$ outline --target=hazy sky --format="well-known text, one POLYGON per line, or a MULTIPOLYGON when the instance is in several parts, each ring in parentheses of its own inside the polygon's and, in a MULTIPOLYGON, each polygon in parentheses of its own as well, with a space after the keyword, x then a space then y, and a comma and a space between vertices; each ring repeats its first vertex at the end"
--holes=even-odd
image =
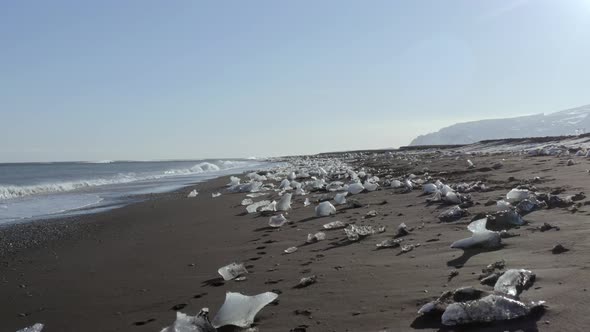
POLYGON ((590 103, 590 0, 382 1, 300 1, 153 1, 149 0, 45 1, 12 0, 0 2, 0 161, 143 159, 268 156, 351 149, 393 147, 408 144, 412 138, 459 121, 557 111, 590 103))

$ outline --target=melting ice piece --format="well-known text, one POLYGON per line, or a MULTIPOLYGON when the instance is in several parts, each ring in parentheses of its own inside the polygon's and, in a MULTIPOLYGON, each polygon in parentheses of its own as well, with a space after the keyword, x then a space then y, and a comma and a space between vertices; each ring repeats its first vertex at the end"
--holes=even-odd
POLYGON ((256 192, 258 193, 251 193, 246 195, 247 197, 254 198, 258 197, 263 196, 266 194, 264 193, 256 192))
POLYGON ((347 237, 350 241, 357 241, 366 236, 376 233, 376 231, 372 226, 364 225, 360 226, 354 225, 349 225, 349 227, 344 229, 344 231, 347 237))
POLYGON ((276 207, 277 203, 276 201, 272 201, 272 202, 265 206, 260 209, 261 212, 273 212, 277 211, 276 207))
POLYGON ((309 277, 304 277, 300 279, 299 283, 294 287, 296 288, 303 288, 313 284, 317 282, 317 276, 315 275, 313 275, 309 277))
POLYGON ((353 195, 361 193, 365 188, 364 187, 361 183, 353 183, 348 186, 348 192, 353 195))
POLYGON ((337 203, 335 204, 341 205, 346 203, 346 197, 348 193, 349 192, 345 192, 343 193, 339 193, 335 195, 334 200, 337 203))
POLYGON ((312 234, 308 234, 306 242, 309 243, 313 243, 324 240, 326 238, 326 234, 322 232, 317 232, 319 233, 312 234))
POLYGON ((442 212, 438 217, 441 222, 451 222, 459 219, 467 215, 467 211, 463 209, 458 206, 454 206, 442 212))
POLYGON ((436 185, 431 183, 430 183, 423 185, 423 192, 427 194, 431 194, 436 192, 438 189, 436 185))
POLYGON ((517 189, 515 188, 508 192, 506 196, 507 200, 512 203, 517 203, 523 200, 528 198, 530 194, 529 190, 525 189, 517 189))
POLYGON ((512 205, 508 202, 504 200, 499 200, 501 201, 497 201, 496 206, 497 204, 497 210, 500 211, 510 211, 512 207, 512 205))
POLYGON ((288 211, 290 208, 291 210, 291 202, 292 194, 290 193, 285 193, 279 201, 276 206, 277 211, 288 211))
POLYGON ((456 241, 452 244, 451 243, 451 248, 462 249, 477 248, 488 248, 488 249, 500 247, 501 245, 501 236, 499 232, 489 231, 491 230, 486 229, 487 218, 485 218, 474 221, 468 225, 468 230, 473 233, 471 237, 464 239, 456 241))
POLYGON ((277 228, 283 226, 287 221, 287 219, 281 214, 279 215, 270 217, 269 222, 269 226, 272 227, 277 228))
POLYGON ((535 303, 526 304, 522 302, 502 296, 492 294, 477 300, 465 302, 458 302, 450 304, 443 313, 442 318, 442 325, 451 326, 474 323, 480 323, 509 320, 526 316, 534 309, 543 305, 543 301, 535 303))
POLYGON ((371 182, 367 181, 365 181, 364 185, 363 185, 366 190, 370 192, 375 191, 377 189, 379 185, 376 183, 371 182))
POLYGON ((218 193, 212 193, 212 197, 215 198, 221 196, 221 193, 217 192, 218 193))
POLYGON ((253 204, 253 200, 248 198, 243 200, 242 199, 241 205, 244 206, 250 205, 253 204))
POLYGON ((399 238, 397 239, 388 239, 384 240, 381 242, 376 244, 376 247, 379 248, 395 248, 400 246, 403 239, 399 238))
POLYGON ((284 189, 289 190, 287 189, 292 189, 290 185, 290 181, 288 179, 284 179, 279 186, 279 189, 284 189))
POLYGON ((450 191, 444 196, 443 201, 444 201, 449 204, 459 204, 461 203, 461 199, 460 198, 455 192, 450 191))
POLYGON ((536 275, 529 270, 521 269, 509 269, 500 276, 496 283, 494 287, 494 291, 512 296, 518 296, 524 290, 530 287, 534 282, 536 275))
POLYGON ((228 190, 232 192, 256 192, 260 191, 261 186, 262 187, 263 183, 258 181, 253 181, 248 183, 235 185, 230 187, 228 190))
POLYGON ((312 204, 310 202, 309 199, 309 198, 306 198, 304 202, 304 206, 306 207, 312 204))
POLYGON ((296 252, 299 249, 296 247, 290 247, 286 249, 285 248, 284 253, 289 254, 296 252))
POLYGON ((326 201, 324 201, 319 204, 315 209, 315 213, 317 217, 322 217, 331 215, 336 213, 336 209, 330 202, 326 201))
POLYGON ((326 229, 334 229, 345 228, 346 226, 346 224, 341 221, 335 221, 323 225, 323 228, 326 229))
POLYGON ((475 167, 475 166, 472 161, 468 159, 467 162, 468 168, 470 168, 470 169, 475 167))
POLYGON ((230 183, 226 185, 229 187, 239 185, 241 180, 240 179, 240 178, 233 176, 231 176, 230 179, 230 183))
POLYGON ((216 330, 211 324, 208 317, 208 308, 204 308, 195 316, 189 316, 181 312, 177 312, 177 317, 175 321, 171 326, 165 328, 160 332, 216 332, 216 330))
POLYGON ((251 204, 246 207, 247 212, 250 213, 255 213, 258 209, 259 208, 271 204, 271 202, 267 200, 263 200, 263 201, 256 202, 251 204))
POLYGON ((253 324, 256 314, 264 307, 278 298, 278 295, 272 292, 268 292, 253 296, 247 296, 239 293, 227 292, 226 295, 225 301, 213 320, 212 325, 216 328, 229 325, 245 328, 253 324))
POLYGON ((41 332, 44 326, 43 324, 39 323, 37 323, 32 326, 21 329, 15 332, 41 332))
POLYGON ((288 180, 291 181, 295 180, 296 179, 296 175, 295 172, 291 172, 287 177, 288 180))
POLYGON ((398 188, 402 187, 402 185, 401 181, 397 180, 393 180, 390 182, 390 186, 394 188, 398 188))
POLYGON ((197 196, 198 194, 197 190, 193 190, 186 196, 189 198, 193 198, 197 196))
POLYGON ((239 264, 234 262, 228 265, 224 266, 219 269, 218 268, 218 273, 222 276, 224 280, 228 281, 233 279, 241 275, 245 274, 249 273, 248 272, 245 267, 244 264, 240 263, 239 264))

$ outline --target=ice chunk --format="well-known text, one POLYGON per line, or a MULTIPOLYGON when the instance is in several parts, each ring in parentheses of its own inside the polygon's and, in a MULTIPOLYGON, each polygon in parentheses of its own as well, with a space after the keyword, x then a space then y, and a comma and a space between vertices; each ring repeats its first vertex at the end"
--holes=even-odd
POLYGON ((348 186, 348 192, 353 195, 361 193, 365 188, 364 187, 361 183, 353 183, 348 186))
POLYGON ((335 221, 323 225, 323 228, 326 229, 332 229, 345 228, 346 226, 346 224, 341 221, 335 221))
POLYGON ((248 272, 243 263, 235 263, 235 262, 228 265, 224 266, 219 269, 218 268, 218 273, 222 276, 224 280, 231 280, 241 275, 249 273, 248 272))
POLYGON ((487 218, 482 218, 484 219, 479 219, 472 222, 468 225, 467 229, 473 233, 480 232, 484 232, 488 230, 486 228, 487 218))
POLYGON ((290 181, 288 179, 284 179, 279 186, 279 189, 283 189, 287 190, 292 189, 290 185, 290 181))
POLYGON ((312 204, 310 202, 309 199, 309 198, 306 198, 304 202, 304 206, 306 207, 312 204))
POLYGON ((290 247, 286 249, 285 248, 284 253, 289 254, 296 252, 299 249, 296 247, 290 247))
POLYGON ((294 287, 296 288, 303 288, 313 284, 317 282, 317 276, 315 275, 313 275, 309 277, 304 277, 300 279, 299 283, 294 287))
POLYGON ((263 308, 278 298, 278 295, 272 292, 268 292, 253 296, 247 296, 239 293, 227 292, 225 301, 213 320, 212 325, 216 328, 229 325, 245 328, 253 324, 256 314, 263 308))
POLYGON ((494 287, 494 291, 512 296, 518 296, 524 290, 529 288, 534 282, 536 275, 529 270, 521 269, 508 269, 503 275, 499 277, 494 287))
POLYGON ((251 204, 246 207, 247 212, 250 213, 254 213, 260 208, 268 205, 272 203, 268 200, 261 200, 263 201, 256 202, 251 204))
POLYGON ((290 208, 291 210, 291 202, 292 194, 290 193, 285 193, 279 201, 276 206, 276 210, 279 211, 288 211, 290 208))
POLYGON ((338 191, 343 189, 343 187, 344 183, 340 181, 336 181, 332 182, 326 186, 326 190, 331 191, 338 191))
POLYGON ((528 198, 530 194, 529 190, 525 189, 517 189, 515 188, 508 192, 506 196, 507 200, 511 203, 517 203, 523 200, 528 198))
POLYGON ((249 199, 246 199, 242 200, 241 205, 244 206, 245 206, 253 204, 253 200, 248 198, 249 199))
POLYGON ((344 229, 344 231, 349 241, 357 241, 366 236, 376 233, 376 231, 372 226, 364 225, 360 226, 354 225, 349 225, 349 227, 344 229))
POLYGON ((365 181, 364 185, 363 185, 366 190, 370 192, 375 191, 378 187, 379 185, 377 183, 373 183, 368 181, 365 181))
POLYGON ((263 183, 258 181, 253 181, 248 183, 235 185, 228 188, 229 191, 234 192, 256 192, 260 191, 261 187, 262 187, 263 183))
POLYGON ((226 185, 229 187, 239 185, 241 180, 240 179, 240 178, 233 176, 231 176, 230 179, 230 183, 226 185))
POLYGON ((276 201, 272 201, 272 202, 265 206, 260 209, 261 212, 273 212, 277 211, 276 207, 277 203, 276 201))
POLYGON ((472 161, 468 159, 467 162, 468 167, 469 169, 474 168, 475 168, 475 166, 472 161))
POLYGON ((499 200, 501 201, 497 201, 496 206, 497 204, 497 210, 500 211, 509 211, 512 209, 512 205, 508 202, 504 200, 499 200))
POLYGON ((198 194, 197 190, 193 190, 186 196, 189 198, 193 198, 197 196, 198 194))
POLYGON ((501 238, 500 233, 492 231, 486 230, 487 231, 478 232, 474 233, 470 238, 459 240, 451 244, 451 248, 459 249, 480 248, 496 248, 501 246, 501 238))
POLYGON ((454 206, 442 212, 438 217, 441 222, 451 222, 459 219, 467 215, 467 211, 463 209, 458 206, 454 206))
POLYGON ((438 189, 436 185, 431 183, 430 183, 423 185, 423 192, 427 194, 431 194, 436 192, 438 189))
POLYGON ((319 233, 312 234, 308 234, 306 242, 309 243, 313 243, 324 240, 326 238, 326 234, 322 232, 317 232, 319 233))
POLYGON ((451 204, 460 204, 461 202, 461 200, 459 196, 453 192, 451 191, 449 191, 444 197, 443 199, 446 203, 451 204))
POLYGON ((379 248, 394 248, 399 247, 403 239, 399 238, 400 239, 388 239, 384 240, 381 242, 376 244, 376 247, 379 248))
POLYGON ((334 200, 337 203, 335 204, 341 205, 346 203, 346 197, 348 193, 349 192, 345 192, 343 193, 339 193, 335 195, 334 200))
POLYGON ((269 226, 277 228, 283 226, 287 221, 287 219, 282 214, 279 215, 270 217, 269 222, 269 226))
POLYGON ((296 179, 296 175, 295 172, 291 172, 287 177, 288 180, 291 181, 295 180, 296 179))
POLYGON ((208 317, 209 308, 204 308, 195 316, 189 316, 183 313, 179 312, 176 313, 177 317, 174 323, 170 326, 160 331, 163 332, 215 332, 216 330, 211 324, 208 317))
POLYGON ((397 180, 393 180, 390 182, 390 186, 394 188, 398 188, 402 187, 402 185, 401 181, 397 180))
POLYGON ((336 213, 336 209, 330 202, 326 201, 324 201, 319 204, 315 209, 315 213, 317 217, 322 217, 331 215, 336 213))
MULTIPOLYGON (((43 324, 39 323, 38 323, 20 330, 16 331, 19 332, 41 332, 44 326, 43 324)), ((207 332, 209 332, 208 330, 207 332)))
POLYGON ((533 308, 540 306, 543 302, 535 303, 528 305, 522 302, 502 296, 492 294, 478 300, 463 302, 452 303, 447 307, 442 316, 442 325, 451 326, 474 323, 482 323, 509 320, 525 316, 529 314, 533 308))
POLYGON ((221 193, 217 192, 218 193, 212 193, 212 198, 215 198, 221 196, 221 193))
POLYGON ((265 193, 256 192, 258 193, 252 193, 245 195, 248 197, 252 198, 256 198, 262 196, 266 195, 265 194, 265 193))

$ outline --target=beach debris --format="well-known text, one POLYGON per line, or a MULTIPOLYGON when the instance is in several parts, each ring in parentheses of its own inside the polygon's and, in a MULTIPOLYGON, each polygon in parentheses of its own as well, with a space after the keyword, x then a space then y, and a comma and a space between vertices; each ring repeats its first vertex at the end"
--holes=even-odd
POLYGON ((209 312, 209 308, 204 308, 195 316, 190 316, 185 314, 178 311, 176 313, 176 319, 172 325, 161 330, 161 332, 215 332, 217 331, 210 322, 208 316, 209 312))
POLYGON ((290 254, 295 252, 299 249, 296 247, 290 247, 284 250, 285 255, 286 254, 290 254))
POLYGON ((364 225, 358 226, 353 224, 348 227, 344 229, 344 231, 349 241, 356 241, 360 240, 360 239, 372 234, 374 234, 378 231, 373 227, 368 225, 364 225))
POLYGON ((324 201, 319 204, 315 209, 315 213, 316 217, 323 217, 331 215, 336 213, 336 209, 330 202, 326 201, 324 201))
POLYGON ((241 179, 235 176, 231 176, 230 179, 230 183, 226 185, 229 187, 235 186, 240 184, 241 180, 241 179))
POLYGON ((339 193, 335 195, 334 200, 337 203, 335 204, 341 205, 346 204, 346 197, 348 193, 349 192, 345 192, 343 193, 339 193))
POLYGON ((400 239, 388 239, 384 240, 381 242, 376 244, 376 247, 380 249, 387 248, 395 248, 400 246, 403 239, 399 238, 400 239))
POLYGON ((448 326, 452 326, 475 323, 487 323, 497 321, 502 321, 514 319, 526 316, 530 314, 532 310, 543 306, 543 301, 526 304, 520 301, 499 295, 492 294, 477 300, 451 303, 444 312, 441 319, 442 324, 448 326))
POLYGON ((306 207, 310 205, 311 205, 311 201, 310 203, 309 198, 306 198, 304 202, 304 207, 306 207))
POLYGON ((396 233, 395 237, 400 237, 408 235, 410 232, 406 224, 402 222, 398 227, 397 229, 397 233, 396 233))
POLYGON ((507 201, 511 203, 517 203, 523 200, 528 198, 531 194, 528 189, 520 189, 516 188, 509 191, 506 196, 507 201))
POLYGON ((451 222, 462 218, 463 217, 468 215, 467 211, 458 206, 454 206, 442 212, 438 217, 441 222, 451 222))
POLYGON ((303 288, 313 284, 317 282, 317 276, 315 275, 311 275, 313 276, 305 277, 301 278, 299 282, 295 287, 296 288, 303 288))
POLYGON ((198 194, 197 190, 195 189, 196 190, 192 190, 187 196, 187 198, 193 198, 197 196, 198 194))
POLYGON ((291 210, 291 204, 292 194, 290 193, 285 193, 276 205, 276 210, 279 211, 288 211, 290 208, 291 210))
POLYGON ((352 198, 347 200, 347 206, 350 208, 359 208, 364 206, 359 200, 352 198))
POLYGON ((253 200, 249 198, 245 199, 244 198, 241 202, 241 205, 244 206, 250 205, 253 204, 253 200))
POLYGON ((496 170, 497 170, 503 167, 503 163, 500 161, 501 162, 497 162, 492 165, 492 168, 496 170))
POLYGON ((365 215, 365 218, 369 218, 376 217, 378 214, 379 213, 375 210, 370 210, 372 211, 368 211, 365 215))
POLYGON ((212 198, 214 198, 218 197, 222 195, 221 193, 217 192, 218 193, 214 193, 210 194, 212 195, 212 198))
POLYGON ((362 184, 357 182, 358 183, 355 183, 349 184, 348 188, 348 192, 353 195, 359 194, 360 193, 365 189, 363 185, 362 184))
POLYGON ((556 244, 551 250, 553 254, 560 254, 568 251, 570 250, 564 247, 564 246, 560 244, 556 244))
POLYGON ((256 202, 251 204, 246 207, 247 212, 250 213, 255 213, 258 209, 262 207, 267 206, 272 203, 268 200, 261 200, 263 201, 256 202))
POLYGON ((245 274, 249 273, 248 272, 243 263, 234 263, 236 262, 229 264, 218 269, 218 273, 222 276, 224 280, 228 281, 234 279, 239 276, 245 274))
POLYGON ((484 268, 482 270, 482 274, 480 274, 479 279, 483 279, 483 278, 488 276, 495 272, 497 270, 502 270, 505 268, 506 264, 504 260, 500 260, 493 263, 489 264, 484 268))
MULTIPOLYGON (((40 332, 43 330, 44 326, 44 325, 40 323, 37 323, 32 326, 24 328, 17 331, 15 332, 40 332)), ((208 330, 207 332, 209 332, 208 330)))
POLYGON ((515 297, 517 297, 524 290, 528 289, 534 282, 536 275, 529 270, 521 269, 509 269, 500 276, 494 286, 494 291, 515 297))
POLYGON ((278 294, 271 292, 267 292, 253 296, 249 296, 238 293, 228 292, 227 291, 225 301, 213 320, 212 325, 216 328, 229 325, 246 328, 253 324, 256 314, 263 308, 278 298, 278 294))
POLYGON ((279 215, 270 217, 269 222, 270 223, 268 223, 270 227, 277 228, 283 226, 288 220, 281 214, 279 215))
POLYGON ((493 248, 497 248, 501 246, 501 236, 499 232, 491 231, 486 228, 487 218, 486 218, 473 221, 473 222, 468 225, 468 230, 473 233, 471 237, 459 240, 451 244, 451 248, 459 249, 480 248, 485 248, 489 249, 493 248))
POLYGON ((322 227, 325 229, 335 229, 344 228, 348 225, 347 224, 341 221, 334 221, 323 225, 322 227))
POLYGON ((318 232, 314 234, 308 234, 307 238, 306 243, 315 243, 320 241, 325 240, 326 236, 327 235, 323 232, 318 232))

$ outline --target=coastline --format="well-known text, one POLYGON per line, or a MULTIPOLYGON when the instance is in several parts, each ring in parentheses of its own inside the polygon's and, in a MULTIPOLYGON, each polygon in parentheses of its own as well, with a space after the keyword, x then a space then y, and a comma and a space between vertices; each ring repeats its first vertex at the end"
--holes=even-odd
MULTIPOLYGON (((3 256, 0 268, 0 290, 5 298, 0 303, 1 331, 14 331, 38 322, 45 324, 44 332, 91 331, 158 331, 175 320, 175 307, 192 316, 205 306, 214 314, 222 304, 227 290, 252 295, 268 291, 280 292, 278 304, 267 306, 257 316, 257 326, 262 331, 285 331, 304 326, 307 331, 392 331, 439 330, 439 325, 418 319, 417 309, 443 292, 464 286, 480 286, 477 276, 486 265, 504 258, 509 268, 531 268, 537 275, 536 283, 522 296, 526 300, 546 300, 549 308, 542 317, 481 326, 467 331, 553 331, 580 330, 590 322, 584 313, 589 294, 581 290, 587 287, 590 271, 585 267, 590 248, 586 243, 590 227, 587 223, 588 209, 585 204, 575 212, 559 208, 536 211, 525 217, 529 224, 514 230, 519 236, 505 239, 503 248, 497 251, 464 253, 448 247, 453 241, 469 236, 466 226, 477 213, 494 211, 495 206, 485 206, 486 201, 502 197, 520 182, 539 176, 543 179, 537 185, 542 191, 561 190, 564 195, 582 191, 590 185, 584 162, 565 167, 566 157, 526 157, 506 154, 471 158, 478 168, 467 171, 462 160, 437 156, 410 164, 404 160, 389 160, 381 165, 366 159, 367 167, 395 174, 420 171, 425 167, 453 182, 482 180, 492 189, 471 194, 476 204, 470 208, 470 216, 454 223, 438 223, 437 215, 447 207, 427 204, 421 190, 404 194, 386 187, 352 196, 363 204, 354 210, 339 206, 336 216, 313 218, 313 206, 303 207, 302 200, 313 195, 294 197, 293 206, 287 217, 292 222, 278 230, 267 227, 268 217, 247 213, 240 203, 246 194, 226 193, 227 176, 203 182, 163 196, 117 209, 83 217, 79 229, 67 227, 69 235, 3 256), (343 242, 343 230, 326 230, 327 240, 305 245, 306 235, 323 230, 321 225, 335 220, 387 227, 387 231, 353 243, 343 242), (391 236, 402 221, 414 229, 405 241, 422 245, 401 256, 398 249, 376 250, 375 244, 391 236), (216 269, 235 261, 248 265, 247 280, 219 282, 216 269), (294 289, 300 278, 317 274, 318 283, 302 289, 294 289), (561 255, 551 255, 550 248, 558 242, 573 250, 561 255), (559 226, 559 231, 537 232, 544 221, 559 226), (487 167, 503 157, 505 166, 498 171, 487 167), (292 246, 300 247, 298 252, 284 256, 283 250, 292 246), (194 186, 200 192, 196 198, 185 198, 194 186), (364 218, 370 210, 378 211, 376 217, 364 218), (447 280, 452 270, 460 271, 454 279, 447 280), (217 190, 223 193, 218 199, 210 196, 217 190)), ((277 199, 277 192, 270 192, 268 198, 277 199)))

